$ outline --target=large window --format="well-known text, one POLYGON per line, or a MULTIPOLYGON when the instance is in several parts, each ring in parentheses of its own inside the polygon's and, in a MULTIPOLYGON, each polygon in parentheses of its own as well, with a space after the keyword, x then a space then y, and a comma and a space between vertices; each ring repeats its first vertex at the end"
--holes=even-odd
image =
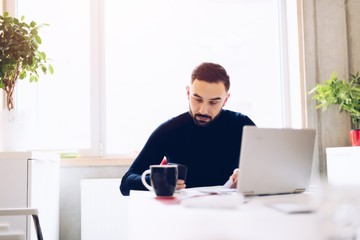
POLYGON ((65 0, 56 2, 43 0, 17 0, 17 16, 25 15, 26 19, 50 24, 50 26, 42 29, 40 34, 44 43, 42 47, 53 60, 56 75, 42 77, 37 85, 22 82, 18 90, 17 106, 25 111, 31 110, 37 120, 36 131, 36 138, 33 143, 35 149, 80 149, 84 155, 105 156, 121 156, 139 151, 151 132, 163 121, 188 110, 188 105, 185 88, 190 81, 191 70, 203 61, 215 61, 226 68, 231 78, 230 98, 226 108, 242 112, 250 116, 258 126, 271 127, 301 127, 301 119, 297 83, 298 79, 290 78, 292 70, 296 72, 298 61, 295 53, 288 57, 289 46, 296 46, 296 37, 288 38, 287 29, 296 28, 296 21, 288 21, 290 16, 296 16, 294 8, 290 8, 293 13, 287 14, 284 0, 105 0, 65 0))
POLYGON ((21 81, 18 87, 17 94, 16 109, 30 118, 35 118, 36 125, 31 126, 37 128, 32 148, 37 149, 85 149, 90 147, 91 131, 90 105, 91 75, 90 20, 90 5, 88 0, 79 0, 73 1, 69 0, 55 1, 33 0, 35 1, 19 0, 17 7, 19 17, 24 15, 27 22, 34 20, 38 23, 46 23, 51 26, 41 28, 40 33, 42 40, 41 50, 46 51, 48 57, 52 59, 51 63, 55 69, 55 74, 42 76, 37 84, 21 81))

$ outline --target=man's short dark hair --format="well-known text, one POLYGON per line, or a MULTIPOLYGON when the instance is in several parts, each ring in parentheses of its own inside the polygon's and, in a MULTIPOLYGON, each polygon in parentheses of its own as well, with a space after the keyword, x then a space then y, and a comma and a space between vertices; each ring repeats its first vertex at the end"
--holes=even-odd
POLYGON ((221 65, 213 63, 208 62, 204 62, 198 66, 193 70, 191 78, 191 82, 194 82, 195 79, 205 81, 210 83, 214 83, 223 82, 223 83, 225 87, 226 91, 228 91, 230 87, 230 79, 226 71, 221 65))

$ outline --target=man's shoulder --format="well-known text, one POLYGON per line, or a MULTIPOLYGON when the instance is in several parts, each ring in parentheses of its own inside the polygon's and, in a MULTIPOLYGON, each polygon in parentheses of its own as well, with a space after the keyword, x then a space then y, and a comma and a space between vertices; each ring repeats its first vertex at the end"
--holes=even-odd
POLYGON ((223 115, 228 118, 240 119, 249 118, 248 116, 242 113, 226 109, 223 109, 222 112, 223 115))
POLYGON ((165 122, 165 123, 174 124, 182 124, 190 122, 192 118, 191 117, 189 113, 190 112, 185 112, 172 118, 165 122))
POLYGON ((190 112, 185 112, 172 118, 162 123, 159 127, 159 128, 164 129, 176 129, 180 127, 184 127, 189 125, 192 121, 192 119, 189 113, 190 112))

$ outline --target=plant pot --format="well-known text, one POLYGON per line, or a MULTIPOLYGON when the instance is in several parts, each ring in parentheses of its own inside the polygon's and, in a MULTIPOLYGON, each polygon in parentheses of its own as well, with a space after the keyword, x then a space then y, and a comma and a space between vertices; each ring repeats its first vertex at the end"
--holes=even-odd
POLYGON ((33 147, 35 134, 34 130, 36 125, 32 113, 25 111, 20 112, 14 109, 10 111, 4 108, 0 113, 0 152, 7 151, 25 151, 29 150, 33 147))
POLYGON ((352 146, 360 146, 360 129, 356 129, 354 130, 350 130, 350 138, 352 146))

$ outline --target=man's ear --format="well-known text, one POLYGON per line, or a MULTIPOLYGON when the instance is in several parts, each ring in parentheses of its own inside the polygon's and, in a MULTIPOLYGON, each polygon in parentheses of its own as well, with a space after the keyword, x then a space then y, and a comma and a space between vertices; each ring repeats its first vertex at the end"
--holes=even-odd
POLYGON ((190 96, 190 87, 188 86, 186 88, 187 94, 188 100, 190 96))
POLYGON ((227 95, 223 104, 223 107, 226 105, 227 101, 230 96, 230 93, 227 93, 227 95))

